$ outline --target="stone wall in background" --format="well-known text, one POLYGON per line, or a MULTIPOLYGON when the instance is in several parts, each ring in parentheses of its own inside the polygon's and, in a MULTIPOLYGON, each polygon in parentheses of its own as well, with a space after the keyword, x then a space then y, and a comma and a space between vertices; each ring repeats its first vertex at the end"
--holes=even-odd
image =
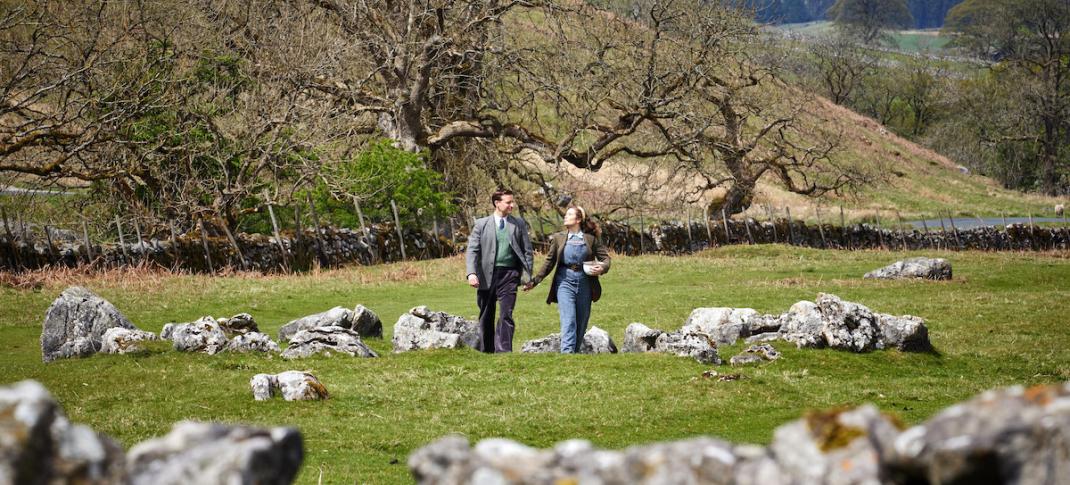
MULTIPOLYGON (((370 225, 367 236, 358 230, 328 228, 320 230, 288 231, 281 240, 258 234, 238 234, 233 241, 226 235, 203 235, 195 231, 177 236, 173 239, 148 239, 137 243, 88 245, 74 234, 52 231, 47 238, 39 234, 25 238, 0 231, 0 270, 35 269, 50 266, 74 267, 89 262, 106 267, 147 264, 196 272, 215 272, 227 267, 267 272, 307 270, 315 266, 326 267, 445 257, 463 252, 467 234, 405 229, 401 238, 393 224, 370 225)), ((780 219, 773 222, 760 222, 750 218, 739 220, 685 223, 669 222, 648 225, 641 234, 636 227, 616 222, 602 223, 603 241, 617 253, 633 255, 644 253, 682 254, 722 245, 779 243, 812 248, 914 250, 918 249, 1016 251, 1070 250, 1070 227, 1046 227, 1012 224, 1004 230, 991 227, 956 230, 949 228, 926 231, 881 229, 864 224, 850 226, 818 225, 780 219)), ((545 247, 545 235, 533 234, 537 249, 545 247)))

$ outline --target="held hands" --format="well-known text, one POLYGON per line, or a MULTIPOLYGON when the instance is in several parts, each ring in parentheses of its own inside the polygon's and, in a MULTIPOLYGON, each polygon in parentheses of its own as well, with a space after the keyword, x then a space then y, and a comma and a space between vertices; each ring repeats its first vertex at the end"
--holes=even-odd
POLYGON ((530 282, 525 283, 522 288, 522 291, 526 292, 531 290, 532 289, 536 286, 534 282, 532 281, 528 281, 530 282))
POLYGON ((474 274, 469 274, 467 278, 468 282, 468 284, 474 288, 479 288, 480 284, 478 277, 474 274))

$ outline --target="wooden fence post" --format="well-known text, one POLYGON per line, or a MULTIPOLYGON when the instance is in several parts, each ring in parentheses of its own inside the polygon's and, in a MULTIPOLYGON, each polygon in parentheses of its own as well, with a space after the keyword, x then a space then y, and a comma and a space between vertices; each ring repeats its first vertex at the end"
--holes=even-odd
POLYGON ((794 232, 792 225, 792 217, 790 211, 790 207, 785 206, 787 221, 786 219, 787 224, 788 234, 788 245, 795 245, 795 241, 794 232))
POLYGON ((396 204, 394 200, 395 199, 391 199, 391 206, 396 227, 396 230, 399 238, 400 250, 401 248, 402 261, 407 259, 405 248, 405 243, 403 233, 401 226, 398 212, 396 204))
POLYGON ((883 241, 883 231, 881 227, 880 220, 880 211, 878 208, 875 213, 875 224, 878 237, 878 244, 880 249, 885 249, 885 245, 883 241))
POLYGON ((145 262, 146 256, 145 251, 143 245, 143 239, 142 232, 140 226, 140 224, 135 217, 134 221, 135 233, 137 237, 137 241, 136 246, 139 251, 140 258, 141 262, 145 262))
POLYGON ((294 207, 295 228, 296 248, 295 263, 297 263, 296 257, 300 257, 302 263, 307 261, 307 248, 304 240, 303 227, 301 221, 301 206, 297 203, 294 207))
POLYGON ((842 204, 839 205, 839 210, 841 222, 840 230, 841 234, 841 247, 848 249, 850 249, 850 246, 846 231, 846 226, 844 209, 842 204))
POLYGON ((181 252, 178 245, 175 226, 173 220, 169 219, 168 224, 169 222, 170 238, 174 269, 177 269, 181 267, 181 252))
POLYGON ((900 234, 901 249, 906 251, 907 247, 905 239, 905 234, 903 226, 903 221, 900 212, 897 210, 895 210, 898 222, 899 236, 900 234))
POLYGON ((281 269, 286 272, 291 272, 287 256, 287 251, 281 237, 281 233, 277 219, 273 209, 273 205, 269 199, 267 190, 264 190, 262 194, 266 206, 268 210, 270 220, 272 224, 273 234, 277 245, 280 250, 281 262, 281 269))
POLYGON ((693 238, 691 224, 692 221, 691 216, 691 211, 690 207, 685 205, 687 226, 687 231, 689 246, 693 246, 693 238))
POLYGON ((198 217, 198 221, 203 249, 204 249, 206 261, 208 266, 209 272, 213 274, 215 273, 214 266, 212 261, 210 248, 207 239, 207 235, 205 227, 203 221, 203 215, 198 217))
POLYGON ((321 227, 318 220, 318 216, 312 199, 310 194, 306 194, 306 199, 309 206, 314 225, 315 235, 315 243, 317 251, 318 260, 321 266, 326 267, 330 267, 330 260, 325 252, 321 238, 321 227))
POLYGON ((639 232, 640 240, 640 254, 646 253, 645 252, 644 234, 645 228, 645 222, 644 217, 642 212, 640 211, 639 215, 640 217, 640 228, 639 232))
POLYGON ((92 264, 93 260, 95 259, 91 242, 89 236, 88 226, 86 221, 83 216, 82 221, 83 237, 83 242, 85 246, 86 264, 92 264))
POLYGON ((6 234, 13 256, 14 269, 17 271, 22 268, 21 257, 19 247, 16 242, 9 220, 6 213, 6 209, 2 206, 0 206, 0 215, 2 218, 6 234))
POLYGON ((932 242, 929 231, 926 221, 922 219, 924 234, 923 240, 925 245, 922 246, 928 245, 929 248, 932 248, 932 242))
POLYGON ((749 223, 750 217, 744 215, 744 222, 749 245, 754 245, 755 241, 751 231, 750 225, 749 223))
POLYGON ((726 213, 725 207, 723 205, 721 208, 722 222, 725 230, 726 238, 726 242, 725 240, 726 245, 731 243, 731 235, 726 213))
POLYGON ((963 249, 960 237, 959 238, 959 233, 955 224, 950 210, 947 211, 948 214, 949 222, 952 228, 956 242, 957 249, 961 250, 963 249))
POLYGON ((711 225, 712 213, 711 215, 708 206, 703 210, 704 220, 704 224, 706 228, 708 238, 710 247, 715 247, 717 244, 714 238, 712 231, 711 225))
POLYGON ((772 228, 773 243, 778 243, 778 238, 777 229, 776 225, 774 212, 770 205, 765 206, 772 228))
POLYGON ((220 222, 229 241, 232 245, 237 253, 241 266, 243 270, 248 270, 249 266, 244 256, 240 246, 236 238, 228 226, 225 219, 224 221, 220 215, 220 222))
POLYGON ((43 226, 46 238, 46 241, 50 258, 51 258, 53 264, 58 264, 58 256, 51 237, 51 224, 47 224, 43 226))
POLYGON ((815 203, 815 213, 819 230, 819 232, 822 242, 822 249, 827 249, 827 244, 824 231, 823 230, 823 226, 820 211, 820 205, 815 203))
POLYGON ((123 254, 123 264, 129 264, 129 259, 126 246, 119 216, 117 215, 115 219, 119 240, 122 256, 123 254))
POLYGON ((1030 230, 1030 246, 1032 250, 1037 250, 1036 234, 1033 216, 1030 212, 1028 215, 1030 230))

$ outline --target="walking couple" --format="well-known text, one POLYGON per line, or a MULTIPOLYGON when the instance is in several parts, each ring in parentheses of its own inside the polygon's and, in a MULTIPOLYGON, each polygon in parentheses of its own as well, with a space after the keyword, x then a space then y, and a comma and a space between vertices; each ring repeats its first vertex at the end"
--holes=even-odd
POLYGON ((468 240, 466 255, 466 268, 468 284, 476 289, 481 333, 480 350, 484 352, 511 352, 515 325, 513 314, 518 289, 521 285, 526 293, 554 272, 547 303, 557 303, 560 317, 562 353, 579 353, 590 316, 591 303, 599 299, 602 291, 597 276, 607 273, 610 266, 610 256, 599 238, 600 230, 582 207, 572 205, 565 211, 563 223, 564 230, 554 234, 542 268, 532 277, 534 264, 532 244, 527 224, 523 219, 511 215, 516 206, 513 193, 508 190, 498 190, 491 197, 494 213, 475 222, 468 240), (500 307, 500 316, 495 320, 495 304, 500 307))

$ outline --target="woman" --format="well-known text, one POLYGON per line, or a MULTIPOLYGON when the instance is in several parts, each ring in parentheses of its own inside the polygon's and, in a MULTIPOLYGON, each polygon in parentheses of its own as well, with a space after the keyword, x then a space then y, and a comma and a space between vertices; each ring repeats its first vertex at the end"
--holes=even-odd
POLYGON ((552 284, 546 303, 558 303, 561 329, 561 353, 580 353, 590 315, 591 303, 601 297, 601 287, 598 281, 598 276, 606 273, 610 266, 610 256, 599 238, 600 230, 594 222, 589 220, 583 208, 578 206, 569 206, 564 215, 564 231, 553 234, 544 265, 524 291, 528 291, 543 280, 554 269, 552 284), (583 262, 594 262, 588 273, 584 271, 583 262))

